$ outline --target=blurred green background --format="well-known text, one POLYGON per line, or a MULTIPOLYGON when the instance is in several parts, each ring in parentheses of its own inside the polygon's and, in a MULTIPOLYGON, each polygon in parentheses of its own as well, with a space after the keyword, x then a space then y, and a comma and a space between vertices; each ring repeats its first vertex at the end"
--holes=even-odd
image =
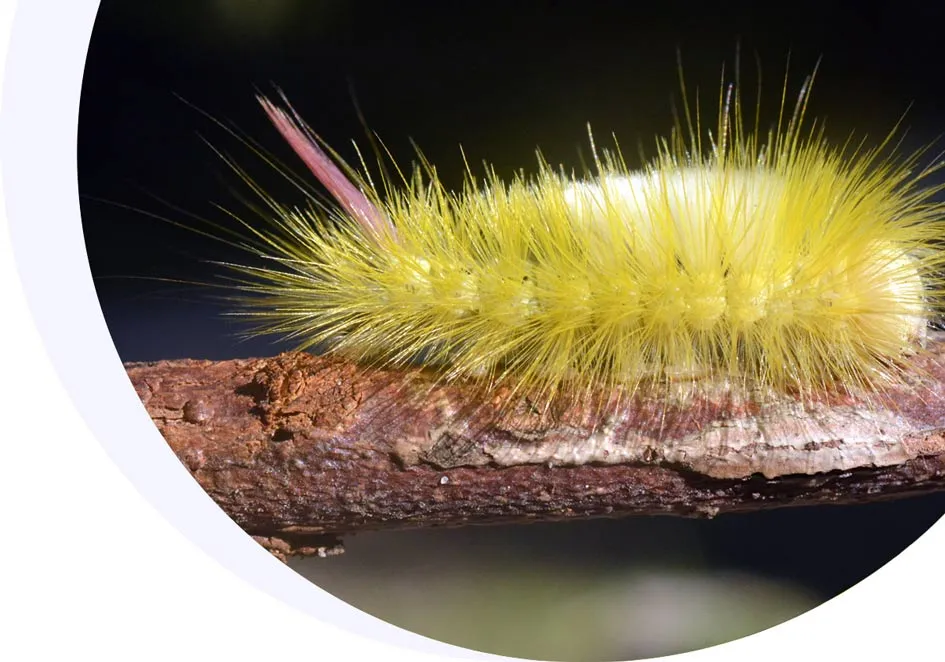
MULTIPOLYGON (((672 127, 671 100, 677 94, 676 49, 681 49, 687 81, 714 105, 723 62, 731 73, 736 44, 740 42, 747 99, 756 87, 755 53, 763 66, 763 117, 773 122, 789 50, 793 90, 824 56, 809 112, 827 119, 827 134, 842 142, 851 129, 882 136, 911 103, 905 149, 926 145, 945 127, 945 91, 937 82, 945 60, 938 35, 945 11, 929 4, 820 2, 779 5, 665 2, 645 7, 623 2, 342 2, 331 0, 192 0, 139 2, 104 0, 91 42, 82 96, 78 159, 88 253, 103 310, 124 361, 271 355, 288 347, 266 339, 241 342, 208 290, 158 283, 153 277, 206 281, 217 273, 206 261, 232 259, 229 248, 99 198, 195 224, 187 213, 226 223, 216 203, 240 210, 240 184, 196 134, 231 155, 279 200, 302 202, 301 194, 195 107, 238 127, 301 173, 252 97, 280 86, 309 123, 347 159, 353 159, 352 138, 366 146, 353 97, 400 164, 412 161, 414 139, 449 185, 461 183, 460 143, 472 165, 488 159, 502 176, 534 165, 537 145, 549 161, 578 169, 587 153, 585 124, 590 121, 599 140, 613 132, 633 165, 638 144, 652 154, 653 137, 672 127)), ((687 651, 757 632, 816 606, 867 576, 908 545, 942 515, 945 497, 932 496, 885 504, 794 509, 699 520, 652 518, 361 534, 347 539, 342 557, 292 561, 293 568, 336 596, 384 620, 421 634, 470 648, 532 659, 577 660, 629 659, 687 651)))

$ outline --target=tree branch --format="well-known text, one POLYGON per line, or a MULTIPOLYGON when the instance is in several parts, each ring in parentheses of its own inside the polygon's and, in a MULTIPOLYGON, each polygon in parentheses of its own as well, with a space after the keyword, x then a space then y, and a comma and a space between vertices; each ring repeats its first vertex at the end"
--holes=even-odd
POLYGON ((877 396, 811 396, 802 398, 757 394, 741 400, 726 385, 705 386, 696 396, 680 399, 671 391, 630 397, 612 416, 597 416, 601 402, 593 398, 559 405, 544 415, 526 401, 484 395, 470 386, 438 384, 425 372, 369 370, 335 359, 290 352, 273 358, 215 362, 187 360, 126 364, 127 372, 148 412, 182 463, 229 516, 278 556, 340 552, 339 535, 362 530, 652 514, 712 517, 719 513, 798 505, 853 503, 945 490, 945 340, 936 336, 929 350, 909 366, 918 381, 877 396))

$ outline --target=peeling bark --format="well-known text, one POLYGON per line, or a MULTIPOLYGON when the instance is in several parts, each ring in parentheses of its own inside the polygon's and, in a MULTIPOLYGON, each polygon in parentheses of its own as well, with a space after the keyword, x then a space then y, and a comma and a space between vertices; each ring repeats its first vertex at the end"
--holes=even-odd
POLYGON ((549 520, 583 517, 664 514, 711 517, 721 513, 800 505, 854 503, 945 490, 945 340, 938 336, 909 369, 916 382, 868 396, 834 394, 800 397, 759 393, 738 397, 738 389, 719 384, 627 396, 615 407, 616 394, 561 404, 542 414, 522 398, 513 400, 460 385, 443 385, 421 370, 388 371, 367 369, 339 360, 295 352, 268 358, 216 362, 189 360, 126 364, 127 372, 155 424, 186 468, 229 516, 281 559, 293 554, 331 555, 340 551, 339 535, 363 530, 549 520))

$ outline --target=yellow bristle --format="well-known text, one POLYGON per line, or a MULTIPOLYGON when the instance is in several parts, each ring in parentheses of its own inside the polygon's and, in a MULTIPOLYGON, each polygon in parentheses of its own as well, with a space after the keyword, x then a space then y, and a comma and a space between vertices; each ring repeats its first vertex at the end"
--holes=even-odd
POLYGON ((342 181, 298 120, 264 100, 271 118, 339 201, 347 223, 329 223, 318 213, 271 205, 276 212, 270 226, 256 230, 257 255, 274 260, 273 268, 243 268, 246 313, 259 323, 258 332, 288 335, 303 349, 320 343, 357 361, 396 367, 421 359, 448 379, 466 379, 540 396, 635 388, 674 380, 725 380, 742 388, 800 392, 828 389, 876 391, 900 378, 902 362, 920 349, 945 291, 942 275, 945 210, 924 182, 938 164, 916 172, 919 155, 899 159, 888 149, 892 134, 874 151, 833 148, 818 130, 801 130, 809 85, 804 85, 792 120, 764 135, 743 126, 738 91, 723 90, 717 139, 704 148, 696 130, 685 141, 680 127, 643 170, 631 171, 618 152, 594 152, 596 172, 572 179, 540 160, 535 175, 502 182, 491 173, 479 184, 470 173, 461 192, 447 191, 430 166, 420 167, 399 191, 387 181, 380 190, 348 170, 357 185, 342 181))

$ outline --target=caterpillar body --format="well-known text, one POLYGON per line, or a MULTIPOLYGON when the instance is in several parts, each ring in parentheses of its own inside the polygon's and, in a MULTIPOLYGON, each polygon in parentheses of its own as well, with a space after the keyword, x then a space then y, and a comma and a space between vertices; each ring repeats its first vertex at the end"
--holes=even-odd
POLYGON ((619 151, 598 151, 590 138, 596 171, 577 178, 539 159, 536 174, 503 182, 489 169, 480 182, 469 170, 462 191, 449 192, 426 162, 396 186, 386 177, 380 187, 331 156, 295 112, 259 98, 275 127, 339 204, 333 223, 317 210, 290 208, 266 197, 274 222, 254 231, 256 252, 274 266, 240 266, 243 310, 261 333, 282 333, 304 349, 320 343, 356 361, 392 367, 420 360, 448 380, 471 380, 492 389, 500 386, 547 401, 561 394, 636 390, 673 382, 725 382, 734 388, 795 393, 854 390, 876 393, 904 378, 908 357, 922 350, 930 322, 942 312, 945 208, 933 198, 938 189, 925 183, 940 164, 921 167, 919 154, 899 158, 891 148, 893 132, 877 148, 829 146, 821 128, 803 128, 810 78, 790 114, 782 104, 776 127, 766 132, 744 126, 739 90, 723 86, 717 131, 703 140, 697 117, 658 142, 658 156, 641 170, 629 169, 619 151))

